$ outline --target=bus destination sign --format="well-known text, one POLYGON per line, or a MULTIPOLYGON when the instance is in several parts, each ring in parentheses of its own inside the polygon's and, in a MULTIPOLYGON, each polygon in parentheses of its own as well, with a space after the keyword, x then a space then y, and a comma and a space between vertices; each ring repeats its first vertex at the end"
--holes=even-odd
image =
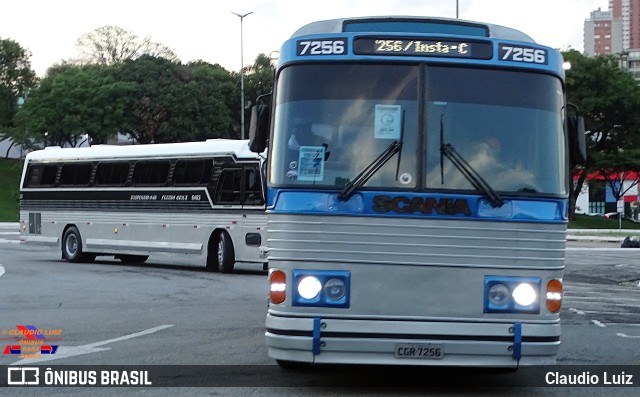
POLYGON ((453 58, 486 59, 492 59, 492 45, 486 42, 454 40, 424 39, 404 39, 372 38, 357 38, 354 44, 354 53, 362 55, 380 55, 413 56, 448 57, 453 58))

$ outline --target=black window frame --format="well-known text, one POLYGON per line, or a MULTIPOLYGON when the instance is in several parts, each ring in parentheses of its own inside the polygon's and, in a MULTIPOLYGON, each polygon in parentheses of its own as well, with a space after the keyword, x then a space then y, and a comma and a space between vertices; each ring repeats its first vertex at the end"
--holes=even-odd
POLYGON ((155 159, 153 160, 139 160, 134 163, 131 181, 132 186, 165 186, 169 179, 169 172, 171 168, 171 160, 159 160, 155 159))
POLYGON ((36 164, 29 164, 26 177, 24 184, 26 188, 52 187, 55 186, 58 178, 59 164, 57 163, 40 163, 36 164), (47 182, 51 183, 43 183, 44 176, 47 176, 47 182), (40 172, 38 176, 34 175, 35 172, 40 172))
POLYGON ((131 166, 129 161, 100 161, 96 166, 94 181, 95 186, 103 187, 126 186, 128 182, 128 177, 131 170, 131 166), (101 173, 105 173, 108 172, 108 181, 104 182, 101 173), (123 171, 116 168, 123 168, 126 167, 126 172, 121 172, 123 171), (114 175, 118 176, 121 176, 115 181, 114 175), (109 171, 104 171, 102 170, 109 167, 109 171))
POLYGON ((91 179, 94 168, 94 164, 90 162, 70 162, 61 164, 59 186, 64 187, 74 187, 89 186, 91 183, 91 179))
POLYGON ((187 187, 190 186, 205 186, 209 184, 213 173, 213 160, 211 157, 206 159, 178 159, 175 163, 171 180, 171 184, 175 186, 187 187), (193 176, 190 178, 184 178, 189 175, 193 176), (196 164, 198 168, 194 167, 196 164))

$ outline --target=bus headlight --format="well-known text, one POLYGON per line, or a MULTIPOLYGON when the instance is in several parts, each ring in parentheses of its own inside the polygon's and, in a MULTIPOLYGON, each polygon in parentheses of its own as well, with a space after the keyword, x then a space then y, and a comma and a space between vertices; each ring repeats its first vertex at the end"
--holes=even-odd
POLYGON ((534 303, 537 299, 537 293, 531 285, 527 283, 523 283, 516 286, 514 290, 512 295, 514 300, 518 305, 523 306, 528 306, 534 303))
POLYGON ((316 298, 322 289, 322 286, 319 280, 315 277, 311 276, 307 276, 300 280, 297 287, 298 293, 302 298, 309 300, 316 298))
POLYGON ((348 308, 350 303, 349 288, 350 290, 350 272, 336 270, 332 271, 318 270, 311 270, 293 269, 293 284, 295 287, 293 291, 292 304, 294 306, 336 307, 343 308, 348 308))
POLYGON ((484 281, 484 313, 540 313, 540 302, 541 278, 531 277, 492 276, 485 276, 484 281))
POLYGON ((503 306, 508 303, 510 297, 510 293, 509 289, 506 285, 502 284, 495 284, 490 287, 488 294, 489 302, 497 306, 503 306))
POLYGON ((346 293, 346 286, 344 280, 340 278, 332 278, 327 281, 324 286, 323 290, 327 297, 327 299, 335 301, 342 299, 346 293))

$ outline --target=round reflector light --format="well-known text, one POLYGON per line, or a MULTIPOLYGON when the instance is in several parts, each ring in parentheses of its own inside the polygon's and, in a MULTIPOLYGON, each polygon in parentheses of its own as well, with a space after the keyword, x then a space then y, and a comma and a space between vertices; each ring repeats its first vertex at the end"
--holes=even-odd
POLYGON ((270 302, 276 304, 280 304, 284 302, 286 298, 286 277, 284 271, 276 270, 271 273, 269 277, 270 283, 270 302))

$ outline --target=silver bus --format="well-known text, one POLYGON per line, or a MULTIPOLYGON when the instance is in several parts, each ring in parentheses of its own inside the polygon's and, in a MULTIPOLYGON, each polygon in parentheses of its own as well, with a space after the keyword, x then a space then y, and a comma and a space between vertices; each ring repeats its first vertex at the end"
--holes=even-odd
POLYGON ((100 145, 84 148, 70 148, 50 147, 29 153, 26 157, 20 187, 20 219, 21 241, 27 244, 43 244, 58 248, 66 260, 72 262, 90 262, 103 255, 112 256, 124 262, 145 262, 151 253, 188 254, 202 257, 207 270, 231 273, 236 262, 245 262, 266 268, 265 239, 266 220, 261 168, 264 156, 249 151, 246 140, 215 139, 199 142, 120 146, 100 145))

